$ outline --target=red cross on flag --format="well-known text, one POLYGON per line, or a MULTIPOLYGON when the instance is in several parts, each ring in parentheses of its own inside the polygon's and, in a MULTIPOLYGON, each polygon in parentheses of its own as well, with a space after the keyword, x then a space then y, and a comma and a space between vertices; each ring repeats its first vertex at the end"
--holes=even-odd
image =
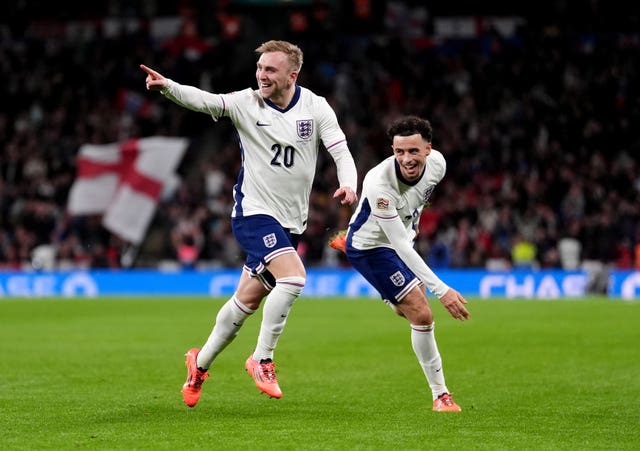
POLYGON ((67 205, 69 215, 80 215, 103 214, 102 222, 104 227, 125 240, 134 244, 140 244, 143 240, 156 208, 158 200, 163 190, 176 183, 177 176, 175 172, 188 146, 188 140, 183 138, 161 137, 150 137, 103 145, 94 145, 88 144, 81 146, 77 158, 77 177, 70 190, 67 205))

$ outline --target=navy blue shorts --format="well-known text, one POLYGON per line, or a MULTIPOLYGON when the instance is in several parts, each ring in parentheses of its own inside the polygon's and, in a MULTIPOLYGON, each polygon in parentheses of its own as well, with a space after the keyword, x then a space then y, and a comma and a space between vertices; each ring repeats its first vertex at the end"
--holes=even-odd
POLYGON ((263 275, 271 287, 275 286, 275 279, 266 269, 266 264, 278 256, 292 252, 296 252, 300 235, 290 233, 287 229, 283 228, 278 221, 267 215, 251 215, 232 219, 232 231, 238 243, 246 254, 244 269, 254 276, 263 275))
POLYGON ((347 251, 347 257, 352 266, 380 293, 383 299, 387 300, 393 304, 398 304, 415 286, 420 286, 421 282, 416 276, 400 258, 394 250, 384 247, 367 250, 358 250, 348 246, 347 251))

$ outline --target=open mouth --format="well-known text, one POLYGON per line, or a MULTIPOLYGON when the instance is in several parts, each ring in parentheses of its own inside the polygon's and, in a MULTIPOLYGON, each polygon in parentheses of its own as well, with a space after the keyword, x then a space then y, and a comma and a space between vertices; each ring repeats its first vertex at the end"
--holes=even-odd
POLYGON ((417 176, 418 176, 418 172, 419 170, 418 165, 404 165, 403 167, 405 176, 410 179, 412 179, 417 176))

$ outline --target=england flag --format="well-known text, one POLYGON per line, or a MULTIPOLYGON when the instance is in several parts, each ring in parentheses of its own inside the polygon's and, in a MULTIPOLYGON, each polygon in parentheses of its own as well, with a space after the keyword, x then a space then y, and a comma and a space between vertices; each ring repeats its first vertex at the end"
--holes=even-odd
POLYGON ((77 159, 77 177, 70 191, 67 204, 67 210, 70 215, 84 215, 103 214, 102 222, 104 227, 128 242, 138 245, 143 241, 148 227, 154 215, 158 200, 165 189, 175 188, 178 178, 175 172, 188 146, 188 140, 183 138, 161 137, 149 137, 104 145, 84 145, 80 148, 77 159))

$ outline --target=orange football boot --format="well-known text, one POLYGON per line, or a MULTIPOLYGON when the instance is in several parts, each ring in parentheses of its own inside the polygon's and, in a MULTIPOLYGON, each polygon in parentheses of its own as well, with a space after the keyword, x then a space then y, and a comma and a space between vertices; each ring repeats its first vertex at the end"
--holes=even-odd
POLYGON ((452 397, 450 393, 446 393, 441 395, 434 401, 433 406, 433 411, 446 412, 459 412, 462 410, 459 405, 454 402, 452 397))
POLYGON ((346 254, 346 242, 347 230, 342 230, 332 235, 328 242, 329 246, 346 254))
POLYGON ((197 348, 192 348, 185 354, 186 358, 186 364, 188 373, 186 381, 182 388, 182 393, 185 404, 190 407, 194 407, 199 400, 201 393, 201 387, 203 383, 209 376, 209 372, 198 369, 196 361, 197 360, 197 356, 200 350, 197 348))
POLYGON ((282 393, 277 381, 275 370, 275 365, 271 359, 264 359, 257 363, 250 354, 245 363, 245 369, 253 379, 256 385, 261 392, 265 393, 271 397, 278 399, 282 397, 282 393))

